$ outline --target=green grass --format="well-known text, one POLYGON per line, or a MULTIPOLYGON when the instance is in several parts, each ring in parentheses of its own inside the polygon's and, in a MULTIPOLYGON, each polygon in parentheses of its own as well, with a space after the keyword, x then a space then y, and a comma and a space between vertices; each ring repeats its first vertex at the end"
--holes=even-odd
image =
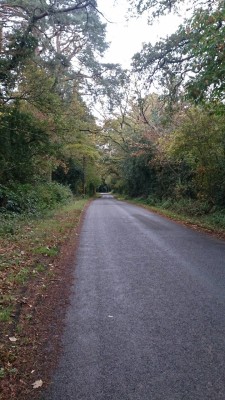
POLYGON ((28 281, 30 274, 30 268, 27 268, 25 267, 23 268, 18 272, 14 278, 14 279, 17 284, 21 284, 23 285, 28 281))
POLYGON ((36 254, 40 254, 46 256, 52 257, 56 256, 59 252, 59 248, 53 247, 51 248, 47 247, 43 246, 45 247, 40 247, 33 250, 33 253, 36 254))
POLYGON ((0 225, 3 220, 6 224, 13 221, 14 225, 14 232, 12 235, 7 228, 4 235, 1 229, 0 240, 0 268, 3 286, 0 290, 4 291, 4 295, 0 301, 0 322, 10 322, 12 313, 16 306, 17 300, 17 294, 21 292, 20 288, 25 286, 38 275, 49 279, 54 275, 54 271, 49 267, 60 252, 61 245, 69 239, 72 231, 79 223, 81 212, 89 199, 76 199, 76 200, 50 211, 41 217, 22 215, 0 215, 0 225))
POLYGON ((37 273, 41 273, 45 271, 46 270, 46 266, 43 264, 39 263, 35 266, 35 270, 37 273))
POLYGON ((0 368, 0 378, 3 378, 5 375, 5 369, 4 368, 0 368))
POLYGON ((11 306, 9 307, 0 306, 0 322, 9 322, 11 320, 12 308, 11 306))
MULTIPOLYGON (((35 358, 37 346, 42 346, 41 338, 42 332, 40 327, 40 337, 37 330, 27 329, 35 318, 34 310, 45 305, 45 300, 52 285, 56 285, 59 262, 58 257, 62 248, 67 244, 70 238, 74 238, 74 233, 78 227, 84 206, 88 203, 88 199, 78 199, 42 214, 35 215, 0 213, 0 270, 1 274, 0 291, 5 294, 0 298, 0 318, 1 340, 0 344, 1 360, 0 378, 6 381, 17 376, 17 366, 22 364, 30 363, 30 354, 35 358), (10 342, 9 335, 19 337, 16 344, 10 342), (27 348, 29 344, 29 355, 26 361, 27 348)), ((30 373, 30 365, 29 370, 25 369, 20 378, 25 381, 30 373)))

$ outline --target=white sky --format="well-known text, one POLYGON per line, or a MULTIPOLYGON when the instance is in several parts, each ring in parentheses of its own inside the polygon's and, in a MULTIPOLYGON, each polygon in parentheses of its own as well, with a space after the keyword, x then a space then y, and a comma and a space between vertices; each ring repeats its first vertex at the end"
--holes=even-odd
POLYGON ((124 68, 128 68, 132 57, 137 51, 141 50, 142 44, 144 42, 153 44, 161 37, 165 37, 175 31, 181 22, 181 18, 174 16, 161 17, 159 21, 150 26, 147 23, 147 16, 142 16, 137 19, 131 18, 127 22, 125 15, 129 5, 126 0, 98 0, 98 8, 111 23, 107 23, 107 41, 111 43, 110 48, 106 53, 102 62, 120 63, 124 68))

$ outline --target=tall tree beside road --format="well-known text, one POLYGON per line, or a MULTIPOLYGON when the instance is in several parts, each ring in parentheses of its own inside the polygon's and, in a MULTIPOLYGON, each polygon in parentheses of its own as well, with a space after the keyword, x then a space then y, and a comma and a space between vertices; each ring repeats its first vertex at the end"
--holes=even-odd
MULTIPOLYGON (((198 103, 202 101, 215 100, 223 100, 225 85, 224 81, 225 61, 225 45, 224 41, 225 31, 225 6, 224 2, 220 0, 206 1, 197 1, 193 0, 191 5, 188 3, 188 12, 192 11, 191 16, 185 20, 175 33, 166 38, 159 41, 154 45, 146 43, 143 46, 142 50, 133 56, 133 64, 134 70, 142 74, 150 84, 156 79, 166 92, 173 100, 177 100, 177 95, 181 93, 198 103)), ((172 11, 178 11, 179 7, 184 2, 177 0, 169 1, 141 0, 143 1, 130 0, 131 5, 136 6, 137 11, 141 13, 149 11, 153 17, 165 14, 172 11)))
MULTIPOLYGON (((35 173, 32 179, 47 177, 52 169, 58 165, 63 165, 63 161, 66 156, 64 149, 70 144, 74 145, 87 130, 91 131, 95 125, 88 109, 81 97, 81 93, 85 94, 90 88, 90 83, 96 87, 97 71, 101 68, 97 59, 107 47, 105 39, 105 24, 101 22, 96 1, 85 1, 58 0, 42 1, 10 0, 0 4, 1 27, 0 46, 1 57, 0 64, 0 104, 1 108, 0 121, 1 129, 7 137, 4 147, 0 151, 0 161, 4 172, 0 178, 0 183, 6 183, 8 175, 13 180, 20 179, 18 175, 13 175, 17 160, 12 157, 12 142, 17 141, 18 154, 21 158, 20 166, 24 164, 23 156, 24 144, 30 143, 29 135, 36 146, 36 154, 26 158, 32 172, 35 163, 35 173), (21 122, 17 127, 18 135, 14 135, 11 114, 16 116, 22 121, 30 120, 26 133, 21 122), (39 147, 36 135, 32 135, 32 126, 38 125, 41 120, 42 135, 38 137, 39 141, 43 140, 43 145, 39 147), (44 155, 37 151, 48 142, 44 155)), ((89 137, 89 147, 93 145, 89 137)), ((32 177, 28 174, 26 180, 32 177)))
POLYGON ((104 39, 105 31, 105 25, 101 23, 97 9, 96 1, 73 1, 69 0, 33 1, 28 2, 24 0, 18 2, 14 0, 10 0, 0 5, 0 14, 2 18, 1 29, 2 33, 1 48, 2 55, 1 66, 1 96, 3 101, 8 101, 11 90, 15 88, 19 79, 23 72, 23 68, 27 61, 31 59, 55 75, 56 80, 59 80, 60 73, 74 79, 86 74, 88 70, 94 67, 96 62, 96 54, 101 53, 105 50, 107 46, 104 39))

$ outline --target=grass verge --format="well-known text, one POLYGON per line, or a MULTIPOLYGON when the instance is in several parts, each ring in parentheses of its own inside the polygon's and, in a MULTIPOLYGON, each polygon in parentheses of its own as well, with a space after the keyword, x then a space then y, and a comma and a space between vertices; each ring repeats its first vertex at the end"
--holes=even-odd
MULTIPOLYGON (((4 233, 0 238, 0 331, 1 335, 0 348, 0 400, 27 399, 26 393, 33 398, 34 394, 30 391, 31 387, 31 381, 35 379, 35 370, 38 366, 31 370, 27 370, 31 364, 31 358, 36 357, 41 335, 37 322, 40 311, 45 309, 47 319, 48 308, 44 304, 48 302, 48 295, 53 284, 57 288, 59 259, 63 248, 72 236, 78 236, 77 231, 82 214, 87 202, 86 198, 72 202, 68 205, 53 211, 44 217, 37 219, 14 217, 13 229, 4 233), (36 324, 35 329, 31 329, 33 320, 36 324)), ((67 274, 65 269, 61 274, 67 274)), ((49 307, 54 307, 54 304, 49 307)))

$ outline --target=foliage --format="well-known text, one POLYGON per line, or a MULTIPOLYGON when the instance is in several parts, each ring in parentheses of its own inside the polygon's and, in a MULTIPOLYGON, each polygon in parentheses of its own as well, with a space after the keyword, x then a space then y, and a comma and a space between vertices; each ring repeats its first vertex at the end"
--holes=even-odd
POLYGON ((28 184, 14 184, 7 186, 0 185, 0 200, 1 212, 5 212, 10 211, 16 213, 21 213, 23 212, 36 214, 48 209, 54 208, 59 204, 64 204, 69 201, 72 197, 72 193, 68 188, 57 183, 42 183, 34 185, 28 184))
MULTIPOLYGON (((133 75, 117 64, 104 64, 99 62, 99 57, 107 47, 105 40, 105 25, 101 22, 96 1, 25 1, 10 0, 0 5, 2 20, 0 31, 1 40, 0 87, 0 165, 1 207, 16 212, 27 210, 31 212, 55 205, 57 196, 63 201, 64 195, 54 192, 51 179, 70 188, 74 194, 95 194, 96 187, 115 189, 133 196, 143 196, 150 202, 175 202, 190 201, 208 204, 207 211, 216 206, 221 207, 225 205, 224 132, 224 2, 218 1, 193 0, 190 15, 174 34, 155 44, 144 44, 142 51, 133 57, 133 75), (98 127, 83 97, 88 93, 95 103, 103 105, 104 120, 98 127), (157 80, 167 97, 149 93, 147 85, 157 80), (144 80, 145 89, 140 88, 144 80), (175 105, 171 109, 171 99, 175 105)), ((147 11, 154 18, 172 11, 177 12, 187 5, 183 0, 129 0, 139 14, 147 11)))
POLYGON ((144 195, 146 196, 154 190, 155 180, 155 172, 153 168, 151 168, 150 163, 152 156, 151 154, 142 154, 138 156, 128 157, 124 160, 122 166, 122 170, 123 178, 126 183, 125 188, 125 192, 132 196, 137 196, 144 195))
POLYGON ((225 121, 224 116, 219 115, 212 109, 190 108, 181 119, 181 125, 171 136, 168 154, 177 160, 181 161, 185 161, 193 172, 192 179, 192 185, 194 186, 197 198, 207 199, 214 204, 225 205, 224 190, 225 186, 225 155, 224 150, 225 146, 224 125, 225 121))
POLYGON ((213 232, 224 238, 225 222, 225 218, 224 209, 214 209, 213 212, 208 213, 208 204, 199 201, 184 199, 179 201, 175 201, 171 199, 160 201, 150 196, 147 199, 142 197, 136 198, 125 198, 135 204, 140 204, 149 209, 153 211, 158 212, 174 220, 181 221, 189 225, 190 224, 194 229, 201 228, 205 229, 208 232, 213 232))
MULTIPOLYGON (((77 230, 82 212, 87 200, 75 200, 38 218, 33 216, 17 215, 18 218, 14 218, 14 235, 0 235, 0 260, 1 277, 0 288, 2 295, 0 300, 1 358, 0 376, 1 380, 1 397, 8 399, 29 399, 35 395, 31 384, 46 373, 46 365, 42 363, 45 357, 46 338, 50 337, 52 345, 51 331, 53 324, 57 323, 56 312, 57 303, 61 304, 65 294, 65 285, 69 280, 70 268, 66 268, 70 256, 74 250, 74 239, 77 235, 77 230), (27 389, 23 390, 25 380, 27 389)), ((0 214, 0 234, 1 232, 3 219, 6 215, 0 214)))
POLYGON ((69 75, 74 73, 71 68, 71 61, 76 62, 78 71, 83 64, 87 68, 93 69, 93 66, 97 66, 95 55, 104 51, 107 46, 104 40, 105 26, 100 22, 96 1, 82 1, 60 0, 56 2, 40 1, 34 1, 28 2, 25 0, 18 2, 14 0, 9 0, 6 5, 4 2, 0 7, 2 22, 1 26, 3 39, 2 44, 4 50, 4 54, 1 65, 2 91, 2 99, 6 101, 17 82, 23 71, 23 67, 28 59, 32 59, 51 70, 59 80, 63 70, 67 70, 69 75))
POLYGON ((113 166, 117 164, 117 178, 115 182, 111 181, 112 188, 133 197, 144 197, 152 204, 162 202, 172 208, 172 204, 187 204, 193 214, 199 214, 209 212, 216 207, 223 207, 225 203, 224 193, 225 183, 224 154, 225 143, 224 130, 224 103, 214 102, 207 106, 192 106, 187 103, 179 103, 172 115, 167 106, 168 103, 162 102, 159 96, 154 94, 138 100, 130 105, 130 111, 126 115, 108 122, 105 127, 107 134, 106 136, 110 144, 105 150, 105 157, 110 147, 111 161, 108 154, 108 171, 112 177, 113 166))
MULTIPOLYGON (((224 19, 225 7, 224 2, 217 0, 211 2, 207 2, 195 3, 192 16, 184 21, 184 22, 175 33, 165 39, 161 40, 154 45, 150 44, 144 44, 141 52, 136 54, 133 59, 134 70, 141 73, 150 84, 156 79, 173 101, 177 100, 177 95, 183 92, 189 98, 198 103, 204 100, 218 100, 222 101, 224 98, 224 79, 225 63, 224 40, 225 28, 224 19)), ((164 13, 170 6, 174 7, 180 2, 176 0, 174 1, 162 1, 158 2, 152 1, 142 1, 138 2, 137 7, 140 12, 152 7, 157 7, 157 13, 164 13)))
POLYGON ((0 181, 4 184, 9 181, 12 180, 24 183, 34 180, 37 171, 36 166, 36 161, 39 156, 44 155, 47 150, 50 155, 51 148, 48 134, 44 123, 30 114, 21 111, 14 107, 5 107, 4 113, 0 114, 0 181))
MULTIPOLYGON (((138 14, 142 14, 143 12, 151 10, 151 12, 154 18, 163 15, 173 12, 179 12, 182 7, 183 3, 185 3, 185 0, 129 0, 132 7, 130 11, 135 8, 138 14)), ((211 0, 210 2, 207 0, 190 0, 188 5, 190 10, 194 10, 198 8, 204 9, 209 7, 213 8, 214 5, 218 3, 218 0, 211 0)))
POLYGON ((78 163, 76 163, 74 159, 70 158, 69 159, 61 160, 62 161, 60 165, 53 171, 52 176, 53 181, 59 182, 60 183, 64 185, 68 185, 73 193, 75 194, 79 192, 79 185, 81 185, 83 180, 83 171, 81 167, 78 163))
MULTIPOLYGON (((33 183, 36 191, 39 186, 37 182, 50 182, 53 170, 61 170, 61 176, 57 177, 58 181, 71 187, 74 193, 82 192, 81 185, 94 185, 91 191, 95 190, 96 174, 95 144, 90 133, 96 129, 94 120, 80 93, 87 94, 87 90, 104 84, 103 80, 99 78, 100 65, 97 59, 107 47, 105 40, 105 25, 101 21, 95 0, 89 1, 82 1, 60 0, 56 2, 42 1, 10 0, 6 3, 1 3, 0 8, 1 21, 0 28, 0 146, 0 184, 7 186, 10 192, 13 184, 17 184, 19 189, 21 185, 33 183), (82 157, 86 157, 86 161, 82 164, 82 157), (75 151, 68 151, 69 148, 78 149, 75 151), (85 172, 83 164, 88 165, 85 172), (93 168, 90 172, 89 163, 93 168), (92 183, 88 177, 92 176, 92 183)), ((43 191, 43 204, 47 192, 43 191)), ((53 205, 50 194, 49 203, 53 205)))

